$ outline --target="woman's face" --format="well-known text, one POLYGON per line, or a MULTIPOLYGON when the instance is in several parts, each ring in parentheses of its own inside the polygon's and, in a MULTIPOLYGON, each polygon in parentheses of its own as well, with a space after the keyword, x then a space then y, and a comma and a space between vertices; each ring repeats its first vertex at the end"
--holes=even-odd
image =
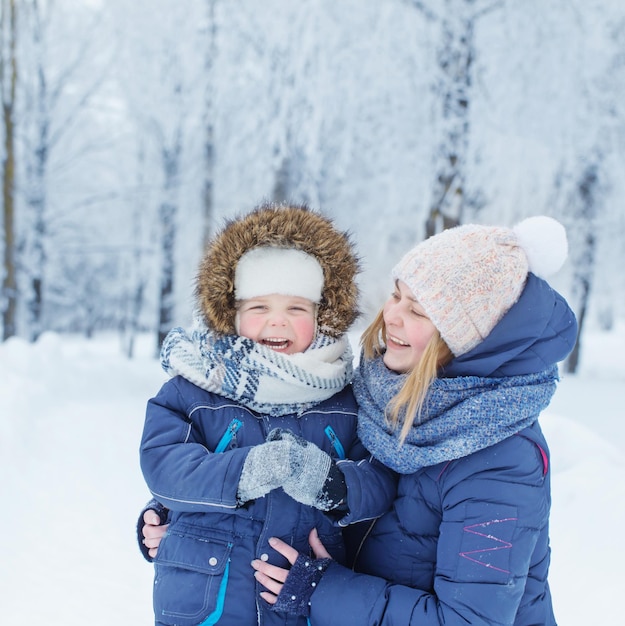
POLYGON ((436 333, 435 327, 406 285, 401 281, 396 281, 395 289, 383 309, 383 316, 386 328, 385 344, 387 348, 383 358, 385 365, 390 369, 399 373, 406 373, 415 368, 421 359, 424 350, 430 340, 436 333))

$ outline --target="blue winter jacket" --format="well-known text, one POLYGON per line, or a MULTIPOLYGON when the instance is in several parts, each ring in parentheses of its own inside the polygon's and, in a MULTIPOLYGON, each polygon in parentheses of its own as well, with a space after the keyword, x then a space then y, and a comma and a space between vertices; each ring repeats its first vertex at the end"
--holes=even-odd
POLYGON ((350 387, 301 414, 278 417, 262 416, 230 400, 199 388, 178 375, 166 383, 157 396, 149 401, 141 447, 141 466, 148 486, 156 499, 171 510, 170 526, 160 545, 155 561, 154 608, 157 623, 182 626, 218 624, 237 626, 266 625, 306 625, 306 619, 290 618, 272 611, 257 595, 262 589, 256 584, 250 562, 254 559, 262 559, 283 566, 287 563, 267 544, 270 537, 279 537, 301 552, 309 551, 308 534, 314 526, 337 562, 345 562, 345 549, 341 534, 342 526, 383 514, 394 500, 396 479, 393 473, 372 460, 356 436, 357 409, 350 387), (241 507, 236 502, 240 474, 250 447, 265 442, 268 432, 277 427, 288 429, 320 447, 336 459, 347 483, 349 513, 337 522, 316 509, 297 503, 279 489, 241 507))
MULTIPOLYGON (((549 539, 550 485, 549 451, 537 421, 532 426, 496 444, 458 459, 428 467, 399 478, 397 498, 389 512, 375 522, 357 559, 354 572, 333 562, 314 591, 311 601, 311 622, 313 626, 440 626, 480 625, 555 626, 547 576, 550 558, 549 539)), ((565 301, 544 282, 531 275, 519 301, 481 345, 446 368, 444 375, 507 376, 541 371, 565 357, 574 344, 577 330, 576 320, 565 301)))

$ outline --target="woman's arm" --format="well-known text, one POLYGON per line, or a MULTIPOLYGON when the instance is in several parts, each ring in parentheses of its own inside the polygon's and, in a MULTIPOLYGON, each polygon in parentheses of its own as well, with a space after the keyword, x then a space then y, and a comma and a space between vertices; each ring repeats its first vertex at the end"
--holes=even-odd
MULTIPOLYGON (((513 623, 526 587, 532 558, 548 560, 548 553, 540 557, 540 543, 546 543, 546 523, 549 507, 549 497, 541 460, 530 442, 515 441, 511 454, 506 445, 486 454, 476 463, 455 462, 440 481, 442 517, 438 537, 434 579, 431 589, 421 589, 388 581, 375 576, 356 573, 332 562, 311 592, 310 620, 313 625, 340 626, 348 617, 351 623, 382 626, 399 623, 409 626, 459 626, 468 624, 496 625, 513 623)), ((275 596, 283 589, 282 582, 289 579, 285 573, 266 569, 266 564, 255 561, 252 567, 272 580, 256 577, 275 596)), ((293 563, 293 555, 277 542, 276 548, 293 563)), ((400 528, 389 536, 387 541, 401 541, 400 528)), ((421 556, 416 553, 403 557, 419 563, 421 556)), ((404 564, 403 571, 410 570, 409 564, 404 564)))
POLYGON ((140 550, 145 559, 151 562, 156 556, 160 542, 165 534, 169 526, 166 522, 168 517, 168 510, 166 509, 156 501, 152 500, 142 510, 137 522, 137 537, 140 550))
POLYGON ((323 624, 328 626, 343 625, 349 615, 349 622, 363 625, 388 623, 419 624, 440 623, 425 621, 420 617, 417 621, 412 621, 414 602, 417 596, 424 597, 428 595, 411 588, 398 585, 391 585, 383 579, 356 573, 331 561, 314 528, 309 538, 316 560, 299 554, 294 548, 276 538, 271 538, 268 543, 291 563, 291 569, 281 568, 260 560, 252 561, 256 580, 268 590, 260 593, 263 599, 280 611, 293 615, 310 616, 311 624, 323 624), (385 601, 393 604, 393 621, 386 621, 384 606, 385 601), (323 606, 323 615, 318 616, 316 606, 323 606), (333 593, 331 599, 324 597, 328 589, 333 593), (386 589, 391 590, 391 595, 387 595, 386 589), (405 620, 397 619, 402 614, 405 620))
POLYGON ((344 476, 347 487, 346 515, 338 521, 338 526, 346 526, 364 520, 377 518, 387 512, 395 499, 397 490, 397 475, 370 455, 359 461, 338 461, 337 466, 344 476))
MULTIPOLYGON (((275 605, 281 601, 286 605, 279 610, 296 614, 308 615, 308 611, 302 613, 296 612, 296 603, 303 603, 307 605, 313 590, 322 575, 313 573, 307 580, 302 580, 305 576, 298 577, 295 571, 297 562, 303 557, 295 549, 279 539, 272 537, 267 541, 274 549, 285 557, 292 566, 289 570, 258 559, 252 561, 252 567, 256 570, 254 576, 268 591, 260 592, 261 597, 271 605, 275 605), (303 584, 308 588, 301 597, 299 593, 294 596, 295 588, 299 592, 303 584)), ((330 561, 331 557, 320 540, 316 529, 314 527, 309 534, 309 543, 315 555, 316 559, 307 558, 303 568, 314 570, 315 561, 330 561)), ((328 563, 324 563, 324 567, 318 566, 317 572, 324 572, 328 563)))

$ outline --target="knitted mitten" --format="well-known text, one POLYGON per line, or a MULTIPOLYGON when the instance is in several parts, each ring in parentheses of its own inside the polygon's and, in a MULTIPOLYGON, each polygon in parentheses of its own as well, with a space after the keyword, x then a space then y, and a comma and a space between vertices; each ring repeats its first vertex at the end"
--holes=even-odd
POLYGON ((276 429, 267 436, 273 440, 291 441, 293 444, 291 473, 282 485, 285 492, 295 500, 303 504, 325 511, 331 510, 339 506, 346 497, 347 491, 344 477, 330 456, 315 445, 287 430, 276 429))
POLYGON ((317 585, 332 559, 328 558, 320 559, 313 559, 308 556, 300 554, 291 568, 272 610, 286 613, 290 615, 308 616, 310 612, 310 599, 317 585))
POLYGON ((292 473, 292 451, 295 445, 289 440, 274 440, 252 447, 245 460, 239 482, 237 494, 237 500, 239 504, 262 497, 271 491, 281 486, 292 473))

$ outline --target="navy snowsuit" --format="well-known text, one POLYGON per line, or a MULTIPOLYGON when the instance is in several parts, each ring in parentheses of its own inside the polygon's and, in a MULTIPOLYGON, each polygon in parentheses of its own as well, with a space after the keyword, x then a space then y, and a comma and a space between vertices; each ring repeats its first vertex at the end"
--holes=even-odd
POLYGON ((215 624, 237 626, 306 625, 306 619, 289 617, 275 612, 260 598, 250 563, 253 559, 263 559, 284 567, 287 563, 267 544, 270 537, 279 537, 301 552, 309 552, 308 533, 315 526, 327 548, 338 562, 346 560, 341 526, 380 515, 388 509, 395 496, 396 478, 392 472, 372 460, 356 436, 357 409, 350 387, 299 415, 276 417, 261 415, 224 397, 208 392, 177 375, 166 383, 156 397, 149 401, 141 448, 141 465, 147 484, 156 499, 171 510, 170 526, 160 545, 155 561, 154 606, 157 624, 188 626, 215 624), (323 449, 338 461, 347 483, 349 513, 338 522, 314 508, 299 504, 279 489, 243 506, 237 506, 236 499, 241 471, 250 447, 264 443, 269 431, 278 427, 290 430, 323 449))

